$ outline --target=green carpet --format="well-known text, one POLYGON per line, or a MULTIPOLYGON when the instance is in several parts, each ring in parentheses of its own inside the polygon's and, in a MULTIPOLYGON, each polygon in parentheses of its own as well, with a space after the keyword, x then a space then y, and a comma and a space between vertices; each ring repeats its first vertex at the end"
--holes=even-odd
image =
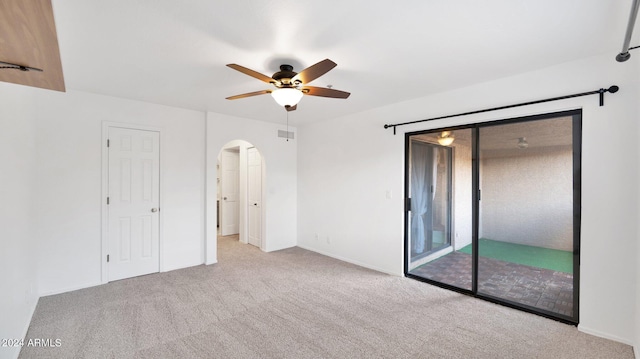
MULTIPOLYGON (((508 262, 573 274, 573 263, 572 252, 518 244, 491 240, 484 238, 480 238, 479 247, 479 256, 486 257, 508 262)), ((459 250, 460 252, 472 254, 472 246, 468 245, 459 250)))

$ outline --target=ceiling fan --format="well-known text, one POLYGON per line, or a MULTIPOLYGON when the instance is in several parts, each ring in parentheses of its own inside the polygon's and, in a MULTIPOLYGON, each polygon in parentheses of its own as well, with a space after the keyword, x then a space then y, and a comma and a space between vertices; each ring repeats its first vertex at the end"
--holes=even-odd
POLYGON ((274 85, 275 89, 258 91, 227 97, 228 100, 233 100, 270 93, 277 103, 282 106, 288 111, 296 110, 297 104, 304 95, 346 99, 351 93, 329 88, 307 86, 308 83, 323 75, 338 65, 329 59, 325 59, 305 69, 298 73, 293 71, 293 66, 285 64, 280 66, 280 71, 276 72, 270 77, 242 66, 235 64, 228 64, 227 66, 245 74, 267 83, 274 85))

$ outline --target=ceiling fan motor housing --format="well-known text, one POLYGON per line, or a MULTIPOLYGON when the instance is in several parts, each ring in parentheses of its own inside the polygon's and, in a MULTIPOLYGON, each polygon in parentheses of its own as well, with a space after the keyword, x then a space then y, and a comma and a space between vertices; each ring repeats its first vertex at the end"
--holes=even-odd
POLYGON ((274 84, 278 87, 293 87, 294 85, 298 85, 301 83, 291 84, 291 80, 297 73, 293 71, 293 66, 286 64, 280 65, 280 71, 274 73, 272 77, 275 81, 274 84))

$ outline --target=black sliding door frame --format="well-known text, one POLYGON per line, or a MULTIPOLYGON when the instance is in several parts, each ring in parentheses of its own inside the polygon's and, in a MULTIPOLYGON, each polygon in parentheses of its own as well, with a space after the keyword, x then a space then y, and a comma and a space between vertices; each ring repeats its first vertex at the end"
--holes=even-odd
MULTIPOLYGON (((404 273, 406 277, 414 279, 471 296, 545 317, 576 326, 579 322, 580 244, 581 212, 581 193, 582 109, 572 110, 484 122, 405 133, 405 186, 404 227, 404 273), (573 313, 572 317, 505 299, 478 293, 479 229, 480 213, 479 209, 481 196, 480 187, 480 140, 479 133, 481 128, 493 126, 558 118, 571 116, 572 120, 573 197, 573 313), (468 130, 472 131, 471 145, 472 161, 472 285, 470 290, 409 273, 410 269, 410 240, 409 236, 410 224, 409 214, 410 210, 409 196, 410 182, 410 143, 412 136, 447 131, 468 130)), ((451 213, 449 221, 455 221, 451 213)))

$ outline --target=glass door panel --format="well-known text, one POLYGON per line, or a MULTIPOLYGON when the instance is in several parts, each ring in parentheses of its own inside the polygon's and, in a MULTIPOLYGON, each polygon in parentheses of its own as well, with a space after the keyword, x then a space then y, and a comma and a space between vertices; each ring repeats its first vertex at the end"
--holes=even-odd
POLYGON ((565 117, 480 127, 478 140, 479 170, 479 200, 477 293, 557 316, 574 318, 573 298, 574 206, 574 174, 573 117, 565 117))
POLYGON ((471 177, 471 130, 460 130, 454 134, 449 131, 449 137, 454 138, 452 143, 438 141, 443 137, 441 132, 423 134, 412 136, 409 141, 408 176, 408 204, 409 210, 407 214, 408 228, 407 262, 408 274, 468 290, 472 289, 471 222, 472 218, 471 177))

